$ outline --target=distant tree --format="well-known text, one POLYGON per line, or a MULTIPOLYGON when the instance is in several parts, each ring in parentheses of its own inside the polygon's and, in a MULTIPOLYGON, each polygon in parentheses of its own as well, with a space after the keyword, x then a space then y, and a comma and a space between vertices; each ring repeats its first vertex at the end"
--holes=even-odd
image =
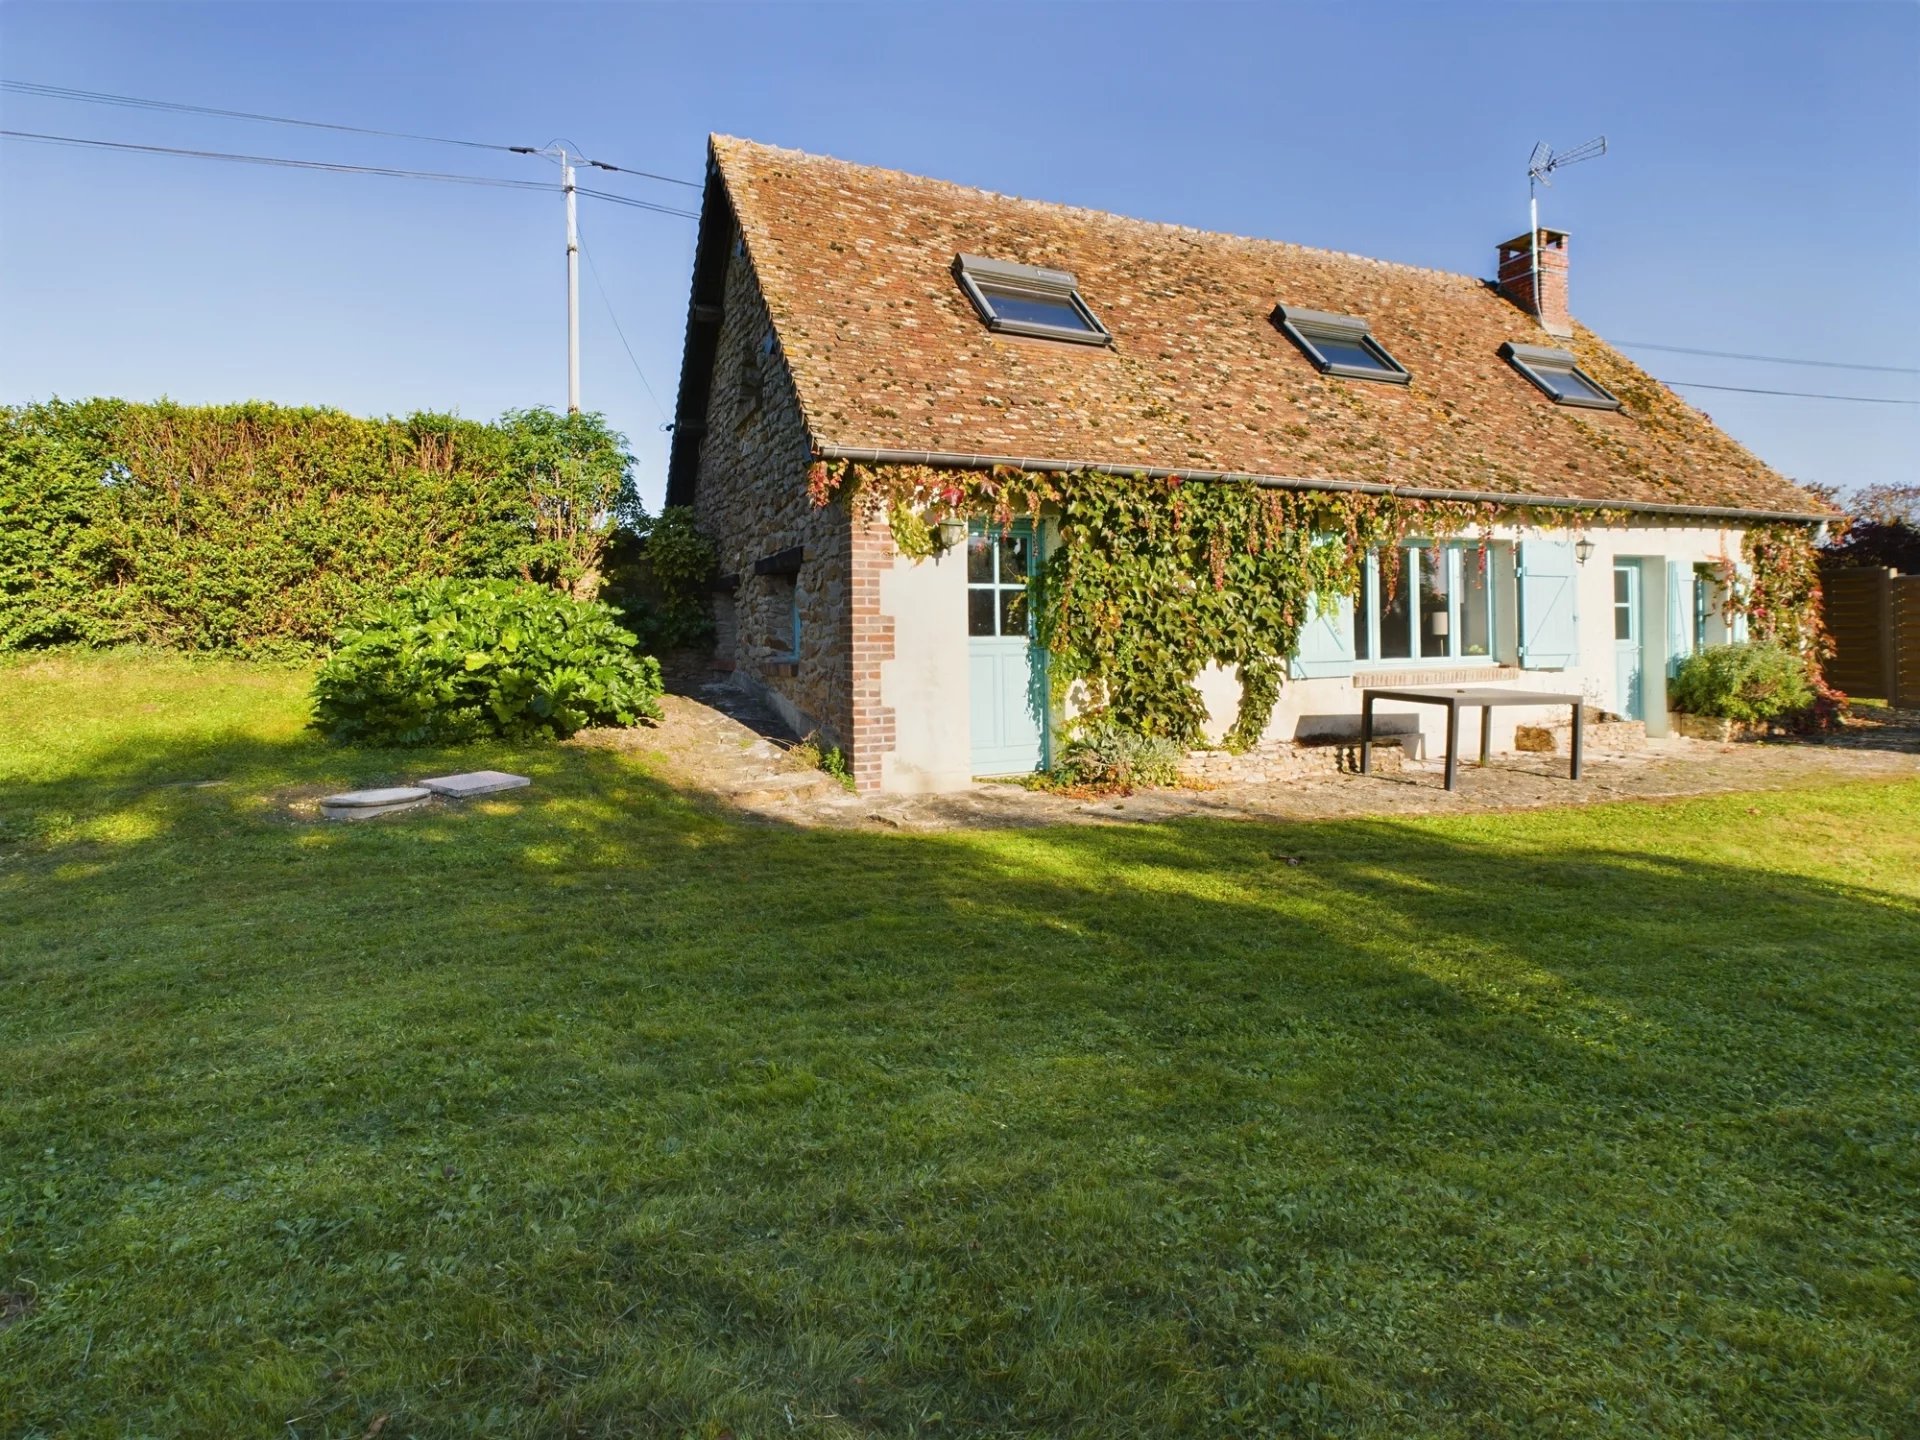
POLYGON ((1837 500, 1847 511, 1851 521, 1843 533, 1825 548, 1825 556, 1847 565, 1891 567, 1908 574, 1920 574, 1920 484, 1882 484, 1862 488, 1844 500, 1837 500))
POLYGON ((532 536, 519 564, 523 578, 545 583, 580 600, 592 600, 599 589, 601 567, 623 498, 632 491, 632 461, 625 436, 609 427, 601 414, 588 412, 563 415, 543 407, 506 411, 496 426, 507 453, 509 468, 524 484, 533 522, 532 536))

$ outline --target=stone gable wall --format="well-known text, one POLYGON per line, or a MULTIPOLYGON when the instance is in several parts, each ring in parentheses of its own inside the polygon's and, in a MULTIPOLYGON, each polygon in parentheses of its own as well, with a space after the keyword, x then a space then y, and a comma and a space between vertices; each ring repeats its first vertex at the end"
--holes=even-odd
POLYGON ((815 507, 807 494, 808 437, 797 399, 781 357, 768 343, 773 330, 749 262, 736 244, 729 258, 707 422, 701 445, 695 507, 699 528, 716 544, 720 575, 737 577, 729 628, 736 680, 764 691, 800 730, 818 729, 828 743, 855 751, 850 589, 852 525, 843 506, 815 507), (754 563, 796 545, 805 550, 798 576, 754 575, 754 563), (789 595, 798 591, 802 633, 800 654, 791 660, 789 595))

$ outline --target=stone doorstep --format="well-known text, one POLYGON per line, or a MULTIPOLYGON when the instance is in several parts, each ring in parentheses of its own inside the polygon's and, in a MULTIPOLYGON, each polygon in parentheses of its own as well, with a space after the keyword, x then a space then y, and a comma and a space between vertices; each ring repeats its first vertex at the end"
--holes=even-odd
POLYGON ((530 786, 530 778, 492 770, 485 770, 424 779, 417 783, 432 793, 454 799, 463 799, 530 786))
POLYGON ((427 803, 432 797, 432 792, 421 787, 403 786, 351 792, 325 797, 320 802, 322 814, 327 818, 343 820, 362 820, 385 814, 416 808, 427 803))
POLYGON ((810 769, 780 772, 743 779, 728 787, 727 797, 735 803, 744 805, 765 804, 784 799, 810 798, 844 790, 837 779, 821 771, 810 769))

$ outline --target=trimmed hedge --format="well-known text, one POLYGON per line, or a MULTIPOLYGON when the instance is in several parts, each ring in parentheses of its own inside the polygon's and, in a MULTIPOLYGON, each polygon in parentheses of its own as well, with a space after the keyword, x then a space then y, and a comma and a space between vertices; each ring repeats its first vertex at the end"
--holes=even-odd
POLYGON ((626 442, 597 416, 518 410, 491 424, 432 414, 367 420, 331 410, 259 403, 199 407, 101 399, 0 408, 0 651, 58 643, 134 643, 261 655, 313 653, 370 603, 409 583, 441 576, 518 578, 590 596, 615 513, 632 503, 626 442))
POLYGON ((614 610, 605 605, 575 600, 548 588, 524 583, 443 579, 426 583, 370 610, 359 627, 346 633, 315 678, 315 726, 335 740, 408 745, 463 742, 491 735, 520 740, 548 734, 564 738, 594 723, 626 725, 660 716, 661 674, 656 660, 636 654, 637 638, 618 626, 614 610))

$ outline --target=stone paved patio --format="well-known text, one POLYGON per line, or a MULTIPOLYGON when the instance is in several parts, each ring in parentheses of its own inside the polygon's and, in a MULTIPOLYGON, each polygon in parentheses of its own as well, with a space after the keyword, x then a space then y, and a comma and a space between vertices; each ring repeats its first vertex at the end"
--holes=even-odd
POLYGON ((1191 816, 1280 821, 1421 814, 1457 814, 1796 787, 1852 779, 1896 779, 1920 776, 1920 711, 1865 711, 1836 736, 1817 744, 1789 740, 1724 744, 1676 738, 1650 741, 1634 752, 1589 748, 1581 781, 1569 781, 1564 755, 1498 753, 1486 770, 1463 761, 1454 793, 1442 789, 1441 762, 1408 760, 1398 775, 1329 774, 1270 784, 1206 790, 1158 790, 1090 800, 1032 791, 1013 783, 980 782, 963 792, 924 796, 858 796, 789 753, 797 738, 774 717, 728 686, 702 686, 694 694, 668 694, 665 721, 655 729, 589 733, 576 741, 644 752, 666 779, 752 817, 798 825, 927 830, 1079 823, 1125 823, 1191 816))

